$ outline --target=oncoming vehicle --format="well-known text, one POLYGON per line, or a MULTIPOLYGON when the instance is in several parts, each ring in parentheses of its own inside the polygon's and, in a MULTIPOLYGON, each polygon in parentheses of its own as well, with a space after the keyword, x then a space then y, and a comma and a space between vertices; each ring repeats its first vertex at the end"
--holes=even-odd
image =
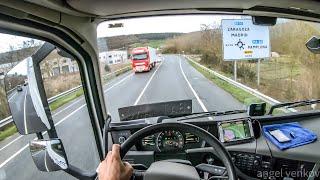
POLYGON ((137 47, 139 48, 134 48, 131 52, 131 60, 133 71, 136 72, 149 71, 154 67, 156 66, 156 61, 157 57, 156 53, 156 49, 155 49, 151 47, 137 47))
POLYGON ((16 89, 17 89, 18 92, 24 91, 23 90, 21 85, 17 85, 16 89))
POLYGON ((111 2, 102 0, 92 1, 87 0, 27 1, 11 0, 0 2, 0 72, 4 72, 0 79, 0 180, 19 179, 41 180, 46 179, 78 179, 91 180, 98 179, 98 165, 104 160, 114 144, 120 144, 120 155, 121 161, 130 163, 134 170, 131 178, 138 180, 201 180, 228 179, 232 180, 283 179, 305 180, 320 179, 320 140, 320 113, 319 109, 320 95, 320 2, 311 0, 263 1, 219 1, 215 0, 181 1, 172 0, 135 2, 127 0, 111 2), (135 74, 144 71, 151 72, 135 74))

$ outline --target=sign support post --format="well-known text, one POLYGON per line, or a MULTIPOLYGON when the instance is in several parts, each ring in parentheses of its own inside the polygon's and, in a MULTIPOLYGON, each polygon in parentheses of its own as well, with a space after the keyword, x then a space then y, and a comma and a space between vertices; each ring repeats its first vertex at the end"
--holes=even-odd
POLYGON ((237 61, 234 61, 234 81, 237 81, 237 61))

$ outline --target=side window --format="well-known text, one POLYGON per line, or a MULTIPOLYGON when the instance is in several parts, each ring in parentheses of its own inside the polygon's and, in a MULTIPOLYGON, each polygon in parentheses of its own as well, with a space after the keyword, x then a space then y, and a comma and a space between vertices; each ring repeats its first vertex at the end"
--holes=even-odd
MULTIPOLYGON (((0 34, 0 115, 0 179, 73 179, 71 176, 63 172, 44 173, 38 170, 39 167, 33 161, 35 157, 30 154, 29 142, 34 141, 37 137, 34 133, 42 134, 44 141, 49 139, 47 131, 51 124, 44 122, 52 120, 58 137, 62 141, 68 164, 83 170, 83 172, 94 172, 100 162, 96 143, 84 94, 80 72, 81 67, 78 62, 70 56, 66 57, 60 55, 60 51, 51 44, 52 49, 46 51, 45 56, 34 56, 39 54, 43 54, 43 48, 47 43, 39 40, 5 34, 0 34), (49 108, 44 105, 46 100, 49 108), (39 85, 41 80, 44 86, 39 85), (39 94, 37 90, 43 92, 39 94), (46 98, 43 102, 42 97, 46 98)), ((43 166, 45 172, 49 166, 43 166)))
POLYGON ((75 59, 61 56, 57 48, 53 50, 41 61, 40 65, 44 86, 52 116, 58 136, 62 140, 69 163, 83 170, 92 172, 96 169, 100 161, 92 128, 88 111, 87 104, 84 98, 84 93, 78 63, 75 59))

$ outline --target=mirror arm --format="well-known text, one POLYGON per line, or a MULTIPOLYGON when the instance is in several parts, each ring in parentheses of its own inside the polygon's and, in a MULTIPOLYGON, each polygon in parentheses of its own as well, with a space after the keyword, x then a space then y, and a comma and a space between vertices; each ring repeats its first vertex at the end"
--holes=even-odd
POLYGON ((37 133, 36 134, 37 138, 39 139, 43 139, 43 136, 41 132, 37 133))
POLYGON ((68 169, 64 170, 65 172, 78 179, 85 180, 92 180, 96 179, 97 175, 97 173, 96 172, 92 173, 89 173, 85 172, 82 170, 74 166, 69 164, 69 165, 68 169))
POLYGON ((105 122, 102 134, 103 134, 104 149, 103 156, 104 154, 104 158, 109 150, 108 147, 109 146, 108 141, 109 143, 109 137, 108 135, 110 127, 109 124, 110 126, 111 120, 112 120, 110 115, 108 113, 107 118, 105 121, 105 122))

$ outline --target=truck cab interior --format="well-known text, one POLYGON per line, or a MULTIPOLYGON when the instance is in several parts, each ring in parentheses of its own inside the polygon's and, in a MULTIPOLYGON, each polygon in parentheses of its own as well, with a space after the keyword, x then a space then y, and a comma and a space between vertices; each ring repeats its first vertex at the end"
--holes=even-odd
MULTIPOLYGON (((21 136, 16 140, 0 146, 0 152, 26 136, 31 141, 20 150, 9 156, 0 158, 0 179, 18 179, 13 172, 18 161, 12 160, 21 156, 32 157, 34 162, 25 162, 19 166, 34 166, 42 172, 41 176, 36 172, 19 172, 29 178, 76 179, 98 179, 97 169, 99 162, 103 160, 113 144, 121 144, 120 152, 122 161, 130 162, 134 169, 132 179, 160 180, 168 179, 183 180, 242 179, 246 180, 263 179, 320 179, 320 143, 317 138, 320 134, 320 111, 315 104, 320 103, 317 83, 320 79, 315 73, 320 62, 320 2, 315 0, 285 0, 281 1, 241 0, 222 1, 218 0, 165 0, 161 1, 149 0, 130 1, 50 0, 9 0, 0 2, 0 32, 2 33, 38 39, 45 42, 25 60, 27 79, 13 91, 10 87, 15 75, 23 70, 18 69, 6 75, 5 82, 8 103, 14 123, 21 136), (250 69, 245 69, 242 62, 238 62, 238 81, 233 73, 237 72, 236 61, 229 61, 227 66, 215 71, 219 63, 209 64, 215 59, 224 58, 215 51, 226 52, 224 33, 221 19, 235 19, 250 22, 250 27, 266 28, 270 34, 271 46, 267 53, 271 55, 267 61, 274 63, 280 60, 280 68, 262 74, 257 87, 255 80, 258 75, 254 74, 253 79, 246 79, 250 69), (45 77, 41 62, 55 50, 61 57, 74 59, 77 64, 82 95, 63 105, 76 110, 85 107, 85 117, 78 110, 68 115, 52 109, 52 102, 62 97, 54 96, 49 98, 46 80, 50 76, 54 77, 54 71, 45 77), (127 51, 129 70, 123 71, 126 67, 113 71, 114 66, 110 64, 112 77, 100 61, 99 54, 101 45, 97 39, 102 31, 106 29, 108 51, 127 51), (148 37, 140 37, 135 30, 141 30, 145 34, 159 32, 147 28, 152 26, 162 28, 161 33, 172 33, 171 28, 187 29, 187 23, 198 23, 197 29, 169 35, 170 40, 156 41, 164 44, 149 43, 148 37), (152 66, 148 66, 146 72, 140 72, 138 63, 131 63, 130 57, 139 59, 141 54, 130 56, 131 49, 141 46, 155 46, 151 49, 158 60, 152 60, 152 66), (78 115, 75 119, 85 118, 88 122, 85 127, 92 129, 90 145, 80 145, 85 137, 85 131, 78 126, 76 121, 69 123, 69 127, 63 125, 72 115, 78 115), (28 92, 34 113, 30 119, 17 105, 18 100, 10 99, 21 94, 28 98, 28 92), (90 170, 77 167, 78 159, 95 153, 97 157, 90 170), (290 27, 278 31, 271 29, 289 22, 303 22, 313 27, 311 32, 304 23, 295 29, 290 27), (299 36, 280 37, 295 32, 307 39, 296 41, 299 36), (209 19, 210 26, 199 26, 202 17, 209 19), (275 79, 279 72, 288 74, 277 84, 275 79), (151 22, 152 18, 163 18, 161 26, 151 22), (59 135, 60 131, 70 131, 72 135, 67 138, 59 135), (166 17, 181 18, 176 24, 166 17), (107 35, 114 29, 122 32, 115 35, 107 35), (305 94, 298 96, 302 89, 307 89, 305 94), (140 23, 129 26, 131 20, 140 23), (266 88, 266 83, 272 83, 272 88, 266 88), (283 84, 289 85, 287 89, 281 89, 283 84), (195 35, 204 39, 194 40, 195 35), (57 176, 50 176, 58 170, 57 176), (294 78, 302 75, 305 79, 294 78), (251 96, 242 101, 243 96, 251 96), (83 101, 85 105, 76 105, 83 101), (248 103, 247 99, 255 99, 248 103), (62 121, 54 121, 59 117, 62 121), (27 148, 27 153, 21 153, 27 148), (201 61, 207 57, 208 61, 201 61), (112 37, 117 35, 118 39, 112 37)), ((248 42, 243 43, 240 39, 245 36, 245 29, 240 30, 243 35, 235 37, 233 46, 248 54, 253 52, 241 49, 239 42, 248 47, 248 42)), ((247 58, 249 65, 255 73, 257 58, 247 58)), ((258 68, 273 68, 262 61, 258 68)), ((67 91, 67 96, 76 91, 78 87, 67 91)), ((68 84, 68 80, 59 80, 61 84, 68 84)), ((264 43, 258 40, 252 44, 264 43)), ((257 45, 257 49, 265 48, 257 45)))

